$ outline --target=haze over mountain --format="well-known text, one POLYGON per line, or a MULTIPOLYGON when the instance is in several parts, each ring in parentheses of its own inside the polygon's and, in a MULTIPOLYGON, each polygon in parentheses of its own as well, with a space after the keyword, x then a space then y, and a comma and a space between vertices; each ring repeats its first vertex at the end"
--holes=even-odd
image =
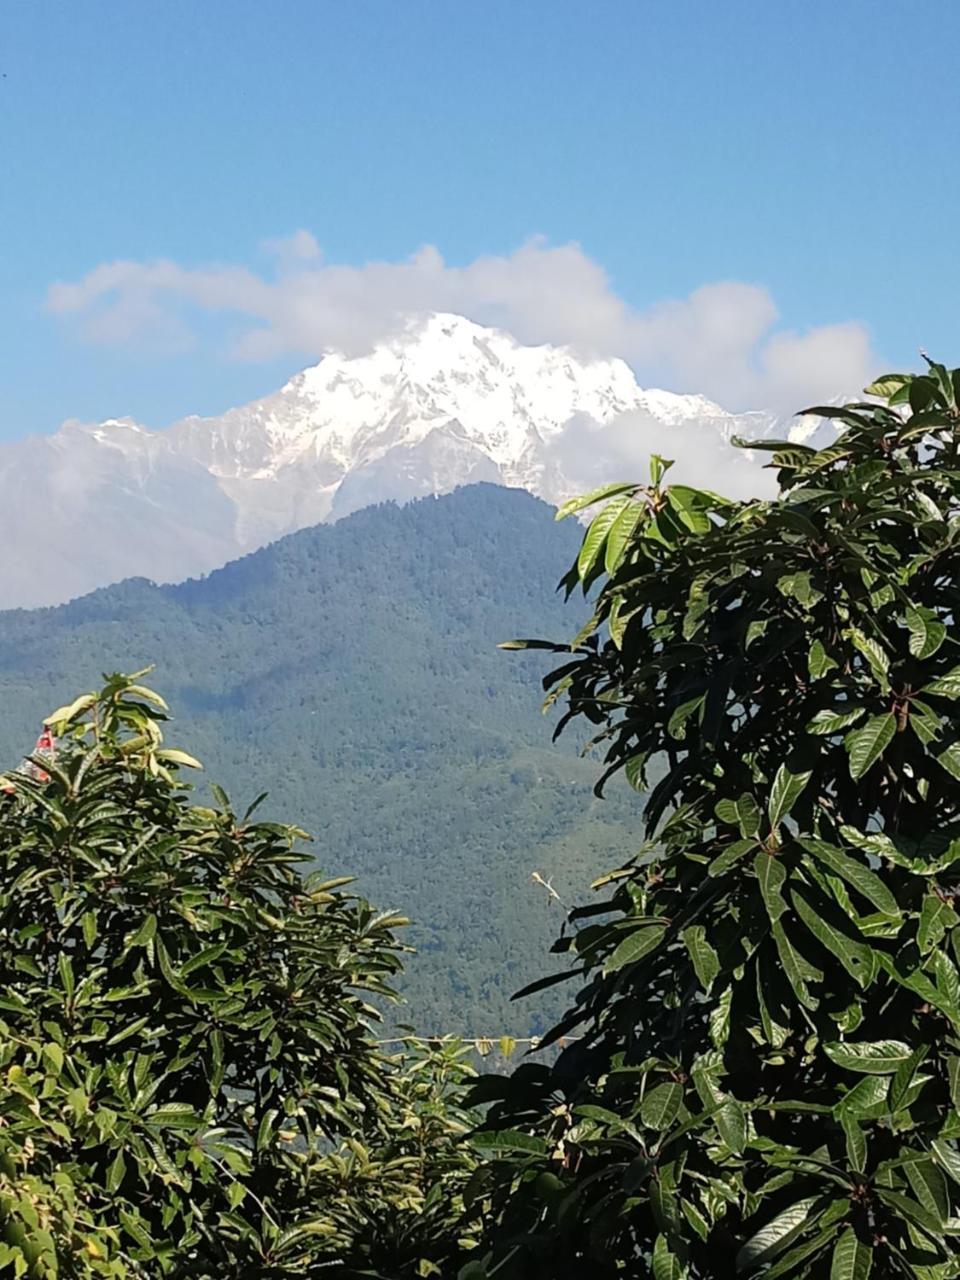
POLYGON ((409 1015, 422 1030, 482 1034, 543 1028, 567 996, 562 987, 519 1007, 508 999, 521 985, 560 965, 547 951, 563 913, 530 878, 535 869, 553 880, 564 902, 584 896, 592 875, 625 859, 640 844, 634 794, 622 783, 602 802, 591 795, 600 764, 578 758, 573 739, 551 744, 551 720, 541 717, 539 677, 553 665, 548 656, 499 652, 497 642, 522 634, 569 639, 583 622, 583 601, 566 604, 553 588, 580 545, 575 523, 555 523, 550 507, 520 491, 480 484, 441 498, 365 509, 340 522, 295 533, 198 581, 163 587, 132 579, 58 608, 0 613, 0 769, 11 769, 33 744, 41 717, 82 691, 99 685, 101 672, 157 664, 150 682, 168 698, 175 718, 166 737, 204 760, 207 778, 225 784, 241 811, 261 789, 270 792, 261 814, 301 824, 316 836, 315 857, 331 874, 356 873, 360 891, 381 907, 398 907, 414 919, 411 936, 421 953, 408 966, 409 1015))
POLYGON ((809 434, 810 425, 788 425, 762 413, 733 415, 701 396, 641 389, 624 361, 592 359, 558 346, 523 347, 506 334, 450 314, 419 316, 363 357, 329 354, 268 397, 212 418, 189 417, 157 432, 126 418, 91 424, 68 422, 56 433, 0 447, 0 538, 17 552, 0 560, 0 599, 9 607, 56 603, 133 575, 167 583, 203 573, 291 531, 340 517, 383 500, 403 501, 482 480, 519 488, 555 503, 606 480, 644 474, 651 451, 677 458, 684 477, 737 495, 763 488, 765 475, 752 461, 725 446, 731 435, 809 434))

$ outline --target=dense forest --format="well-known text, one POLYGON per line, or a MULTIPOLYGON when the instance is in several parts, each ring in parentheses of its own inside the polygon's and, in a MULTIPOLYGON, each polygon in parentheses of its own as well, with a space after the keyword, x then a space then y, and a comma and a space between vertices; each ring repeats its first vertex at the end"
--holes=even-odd
POLYGON ((171 733, 204 760, 208 777, 222 783, 240 806, 267 790, 263 813, 299 823, 316 838, 311 852, 325 872, 356 874, 362 893, 415 918, 406 935, 418 951, 400 984, 411 1003, 396 1016, 426 1032, 539 1034, 560 1011, 563 999, 553 990, 514 1005, 510 995, 542 973, 544 954, 558 928, 562 909, 531 874, 538 870, 568 905, 584 895, 592 875, 631 854, 636 843, 635 794, 619 785, 602 802, 592 796, 597 764, 579 758, 575 739, 551 745, 552 721, 539 715, 544 656, 498 652, 498 643, 520 635, 573 636, 588 610, 556 593, 557 578, 580 542, 574 522, 556 524, 552 508, 522 492, 480 484, 436 500, 367 509, 336 524, 300 532, 196 581, 170 587, 131 580, 57 608, 0 613, 0 760, 9 768, 32 746, 40 719, 78 690, 97 686, 102 672, 157 666, 151 678, 163 689, 175 718, 171 733))

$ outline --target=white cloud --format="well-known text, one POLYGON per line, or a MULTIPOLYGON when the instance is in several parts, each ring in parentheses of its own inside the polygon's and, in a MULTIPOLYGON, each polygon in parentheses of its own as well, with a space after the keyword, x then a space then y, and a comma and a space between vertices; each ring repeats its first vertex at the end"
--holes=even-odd
POLYGON ((464 266, 449 265, 430 245, 400 262, 370 262, 358 267, 327 263, 313 235, 303 230, 261 246, 275 259, 276 271, 268 277, 239 266, 185 267, 170 261, 118 261, 100 265, 78 281, 55 283, 46 300, 51 313, 72 318, 90 341, 149 343, 168 351, 183 345, 194 331, 192 312, 210 312, 247 321, 230 354, 245 361, 295 353, 311 359, 332 348, 354 353, 364 351, 412 312, 447 309, 508 330, 522 341, 564 343, 590 353, 622 356, 633 365, 643 385, 700 392, 731 408, 759 407, 789 410, 839 394, 856 393, 879 368, 865 327, 855 322, 826 325, 800 334, 777 329, 777 306, 765 288, 740 282, 707 283, 685 298, 660 302, 643 311, 631 307, 615 294, 603 269, 575 244, 553 246, 535 238, 508 255, 481 257, 464 266))

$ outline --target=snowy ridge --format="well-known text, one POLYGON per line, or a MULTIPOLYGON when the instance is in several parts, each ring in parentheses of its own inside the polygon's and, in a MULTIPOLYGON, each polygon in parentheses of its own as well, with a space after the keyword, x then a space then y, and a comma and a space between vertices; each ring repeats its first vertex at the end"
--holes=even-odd
MULTIPOLYGON (((651 451, 682 459, 694 481, 717 485, 712 457, 728 467, 733 451, 721 447, 733 435, 807 437, 810 423, 785 424, 765 414, 731 414, 702 396, 641 389, 623 360, 587 358, 563 347, 521 345, 506 333, 446 313, 416 317, 361 358, 331 352, 270 396, 212 418, 188 417, 159 432, 125 418, 94 424, 67 423, 55 434, 0 449, 0 535, 20 544, 42 503, 44 526, 19 560, 0 568, 0 586, 7 605, 53 603, 128 575, 167 581, 206 571, 279 536, 383 500, 405 501, 483 480, 522 488, 555 503, 596 484, 644 472, 651 451)), ((752 460, 739 455, 731 473, 734 490, 750 491, 760 473, 752 460)))

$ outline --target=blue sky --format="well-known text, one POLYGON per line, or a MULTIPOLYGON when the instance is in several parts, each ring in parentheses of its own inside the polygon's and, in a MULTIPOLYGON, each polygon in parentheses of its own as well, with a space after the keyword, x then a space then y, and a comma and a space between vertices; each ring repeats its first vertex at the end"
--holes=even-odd
POLYGON ((960 364, 958 247, 960 93, 949 57, 960 45, 960 7, 952 0, 802 0, 521 2, 226 0, 133 4, 35 1, 0 7, 0 330, 5 356, 0 384, 0 439, 54 429, 63 418, 129 414, 156 427, 190 411, 214 412, 274 388, 326 345, 364 345, 406 305, 454 306, 507 324, 526 340, 567 340, 630 358, 642 379, 742 403, 818 393, 881 365, 914 364, 918 345, 960 364), (300 240, 265 247, 302 229, 300 240))

